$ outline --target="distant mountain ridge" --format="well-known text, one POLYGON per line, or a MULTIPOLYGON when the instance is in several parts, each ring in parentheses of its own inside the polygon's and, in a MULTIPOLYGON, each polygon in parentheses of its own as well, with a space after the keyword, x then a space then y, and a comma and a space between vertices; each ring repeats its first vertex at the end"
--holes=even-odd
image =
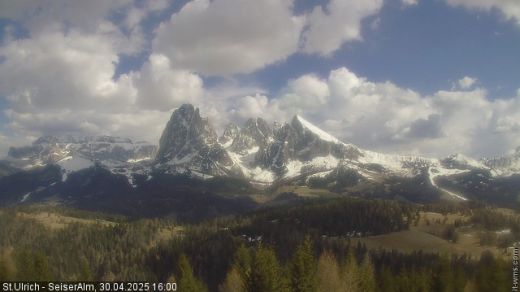
POLYGON ((8 158, 0 163, 0 176, 8 176, 17 171, 27 171, 33 168, 56 164, 61 170, 63 183, 72 174, 95 166, 109 170, 113 175, 125 175, 131 188, 139 188, 140 184, 160 175, 182 175, 199 179, 208 179, 220 177, 237 178, 248 182, 257 187, 264 188, 282 184, 294 184, 325 188, 341 193, 349 193, 361 195, 372 194, 386 194, 407 199, 415 198, 413 192, 427 191, 421 199, 426 199, 433 194, 437 196, 446 196, 454 200, 465 200, 473 197, 473 193, 496 192, 500 191, 507 194, 508 200, 519 201, 520 192, 515 194, 514 187, 520 172, 520 146, 513 155, 498 158, 477 160, 458 154, 440 159, 422 157, 384 154, 366 150, 341 141, 300 116, 294 116, 290 122, 271 125, 260 117, 249 119, 241 126, 230 123, 219 137, 208 119, 202 117, 198 109, 190 104, 185 104, 174 110, 161 136, 158 146, 144 142, 134 142, 129 139, 106 136, 84 137, 41 137, 30 146, 10 148, 8 158), (473 189, 460 183, 465 177, 486 177, 487 185, 479 185, 480 189, 473 189), (504 189, 494 183, 499 183, 508 186, 504 189))

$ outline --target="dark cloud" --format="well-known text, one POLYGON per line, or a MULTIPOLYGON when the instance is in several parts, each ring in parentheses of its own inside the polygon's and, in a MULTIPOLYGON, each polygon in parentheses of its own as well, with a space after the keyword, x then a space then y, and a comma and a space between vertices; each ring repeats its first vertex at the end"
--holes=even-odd
POLYGON ((407 137, 417 139, 417 138, 422 139, 431 139, 438 138, 443 136, 441 117, 439 114, 430 114, 427 119, 419 119, 415 121, 410 125, 410 129, 408 133, 407 137))

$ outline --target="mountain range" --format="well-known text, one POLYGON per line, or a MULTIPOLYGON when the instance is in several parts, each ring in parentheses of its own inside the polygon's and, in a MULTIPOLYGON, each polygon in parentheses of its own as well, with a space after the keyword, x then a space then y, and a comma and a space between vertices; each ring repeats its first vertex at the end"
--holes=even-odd
MULTIPOLYGON (((120 204, 122 196, 130 206, 136 204, 129 198, 134 198, 140 202, 153 201, 152 192, 163 199, 186 194, 200 193, 209 195, 216 200, 231 200, 236 204, 255 205, 239 197, 241 193, 274 192, 282 186, 327 190, 333 194, 398 199, 419 202, 429 202, 444 199, 454 201, 474 200, 518 206, 520 198, 520 146, 513 155, 475 160, 458 153, 442 159, 413 156, 393 155, 369 151, 339 140, 298 115, 293 117, 290 122, 270 124, 260 117, 248 119, 243 125, 229 124, 219 137, 208 119, 201 117, 199 110, 191 104, 185 104, 173 111, 157 146, 146 142, 134 142, 129 139, 106 136, 84 137, 41 137, 29 146, 11 148, 6 158, 0 162, 0 203, 4 205, 53 200, 66 203, 91 205, 94 198, 107 208, 112 204, 120 204), (190 187, 195 182, 196 188, 190 187)), ((194 194, 183 199, 194 199, 194 194)), ((125 207, 116 207, 124 212, 125 207)))

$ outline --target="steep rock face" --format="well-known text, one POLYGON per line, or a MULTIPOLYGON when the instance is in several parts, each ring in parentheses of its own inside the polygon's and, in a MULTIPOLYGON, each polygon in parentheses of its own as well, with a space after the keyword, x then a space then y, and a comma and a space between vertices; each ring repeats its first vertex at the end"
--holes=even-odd
POLYGON ((8 177, 36 166, 44 166, 50 164, 61 172, 61 183, 67 183, 76 174, 96 167, 108 171, 112 174, 126 176, 130 185, 137 189, 141 185, 154 182, 154 177, 182 173, 205 179, 214 176, 228 176, 246 178, 250 183, 260 186, 268 186, 290 182, 305 183, 334 189, 339 192, 359 191, 369 189, 375 194, 388 189, 392 193, 399 193, 404 182, 414 191, 402 193, 404 197, 423 189, 445 194, 457 199, 466 200, 465 194, 475 193, 485 187, 487 193, 497 186, 507 185, 503 192, 508 196, 508 203, 516 195, 518 175, 513 175, 520 173, 520 147, 513 155, 477 161, 459 154, 442 159, 386 154, 365 150, 340 141, 298 115, 288 123, 270 125, 261 118, 250 119, 241 127, 230 124, 219 139, 208 121, 200 116, 199 110, 191 105, 184 105, 174 111, 161 137, 159 148, 143 142, 133 142, 128 139, 106 136, 84 137, 43 137, 26 147, 11 148, 8 159, 0 162, 0 176, 8 177), (460 185, 460 178, 467 178, 467 183, 460 185))
POLYGON ((356 147, 343 143, 337 139, 321 130, 299 116, 295 116, 292 120, 290 124, 286 123, 279 127, 274 132, 273 141, 260 148, 256 156, 257 164, 261 165, 265 168, 269 168, 280 176, 288 171, 287 166, 290 161, 294 160, 302 162, 311 161, 319 157, 330 157, 340 159, 355 159, 361 154, 356 147))
POLYGON ((206 119, 200 117, 199 110, 192 105, 184 103, 181 107, 174 111, 160 139, 159 148, 156 158, 156 162, 160 164, 165 164, 203 173, 211 175, 220 175, 227 174, 231 169, 233 162, 224 148, 218 143, 216 132, 206 119))
POLYGON ((296 134, 294 130, 290 125, 286 123, 277 129, 274 133, 273 141, 271 143, 261 146, 255 157, 255 162, 263 168, 269 169, 278 175, 281 175, 287 171, 286 165, 289 160, 294 157, 294 143, 296 134))
POLYGON ((230 150, 237 153, 241 154, 245 154, 248 150, 254 147, 264 147, 272 138, 273 133, 271 128, 266 121, 261 118, 256 118, 247 120, 244 125, 240 130, 239 134, 236 136, 231 145, 230 150))
POLYGON ((219 137, 218 142, 224 146, 225 147, 231 145, 235 138, 239 135, 240 129, 237 125, 233 123, 229 123, 226 127, 222 135, 222 136, 219 137))
POLYGON ((294 142, 294 146, 296 155, 299 160, 310 160, 317 157, 331 155, 340 159, 357 159, 361 154, 357 147, 343 143, 334 137, 311 124, 311 123, 299 116, 295 116, 290 124, 296 133, 296 139, 294 142))
POLYGON ((209 124, 207 120, 204 120, 200 117, 199 110, 188 104, 184 104, 173 112, 171 118, 161 136, 156 160, 163 162, 175 160, 180 161, 190 155, 194 155, 200 150, 210 145, 217 143, 217 136, 214 130, 209 124))

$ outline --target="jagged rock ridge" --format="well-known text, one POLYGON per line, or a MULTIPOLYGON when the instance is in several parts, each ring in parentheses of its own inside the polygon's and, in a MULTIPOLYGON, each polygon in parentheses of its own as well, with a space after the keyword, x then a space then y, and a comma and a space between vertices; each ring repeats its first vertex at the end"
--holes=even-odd
MULTIPOLYGON (((258 186, 269 186, 275 183, 283 183, 297 180, 301 183, 335 187, 336 190, 352 187, 359 189, 361 184, 376 186, 384 185, 387 190, 390 181, 402 179, 414 182, 437 190, 458 200, 465 200, 464 195, 459 191, 446 187, 440 182, 447 178, 457 178, 473 175, 475 171, 487 173, 491 176, 499 177, 520 173, 520 148, 513 155, 499 158, 476 160, 457 154, 442 159, 384 154, 362 149, 339 140, 300 116, 293 117, 289 123, 271 124, 259 117, 249 119, 242 125, 229 124, 219 138, 208 119, 201 117, 199 110, 192 105, 186 104, 174 110, 161 136, 158 147, 142 142, 135 143, 128 139, 104 136, 83 138, 43 136, 28 147, 11 148, 6 165, 10 167, 27 168, 49 164, 55 164, 62 168, 64 182, 71 173, 97 165, 107 168, 113 173, 126 175, 132 186, 137 187, 136 175, 149 179, 156 174, 184 174, 205 179, 217 176, 242 178, 258 186)), ((4 171, 5 175, 13 172, 9 169, 4 171)))

